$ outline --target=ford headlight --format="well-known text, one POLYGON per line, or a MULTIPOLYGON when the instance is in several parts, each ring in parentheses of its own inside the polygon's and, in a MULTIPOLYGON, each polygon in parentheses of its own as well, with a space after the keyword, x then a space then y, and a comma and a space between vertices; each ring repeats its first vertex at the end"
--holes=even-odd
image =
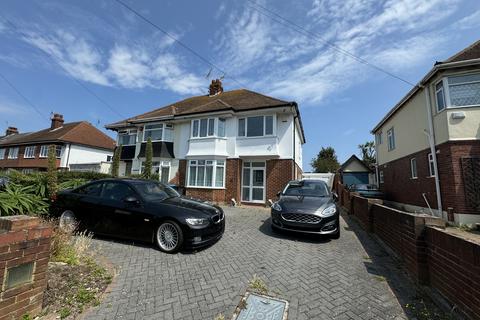
POLYGON ((273 203, 272 208, 273 209, 276 211, 282 211, 282 207, 281 206, 278 202, 274 202, 276 203, 273 203))
POLYGON ((335 205, 331 205, 323 210, 320 215, 323 217, 328 217, 333 216, 336 212, 337 210, 335 205))
POLYGON ((204 218, 187 218, 186 221, 189 225, 194 226, 203 226, 208 224, 209 222, 209 220, 204 218))

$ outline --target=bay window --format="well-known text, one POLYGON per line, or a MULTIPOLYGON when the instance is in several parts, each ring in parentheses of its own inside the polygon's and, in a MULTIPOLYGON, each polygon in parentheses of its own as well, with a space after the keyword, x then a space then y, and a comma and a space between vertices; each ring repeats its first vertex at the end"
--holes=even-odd
POLYGON ((188 187, 213 187, 222 188, 224 187, 225 165, 225 160, 190 160, 188 164, 188 187))
POLYGON ((254 116, 243 118, 238 119, 238 136, 243 137, 254 137, 269 136, 273 135, 274 131, 274 125, 273 120, 274 120, 273 116, 269 115, 270 116, 254 116))
POLYGON ((226 119, 222 118, 205 118, 199 119, 192 120, 192 129, 191 136, 192 138, 215 137, 213 136, 221 137, 225 137, 226 119))
POLYGON ((150 137, 152 141, 162 141, 173 142, 173 125, 171 124, 152 124, 150 125, 145 125, 144 130, 143 142, 146 142, 150 137))
POLYGON ((124 146, 133 145, 136 143, 137 131, 136 129, 129 129, 127 130, 123 130, 118 132, 118 144, 124 146))
POLYGON ((478 106, 480 106, 480 73, 475 74, 470 74, 454 76, 449 76, 443 79, 435 85, 437 111, 439 112, 448 107, 478 106))

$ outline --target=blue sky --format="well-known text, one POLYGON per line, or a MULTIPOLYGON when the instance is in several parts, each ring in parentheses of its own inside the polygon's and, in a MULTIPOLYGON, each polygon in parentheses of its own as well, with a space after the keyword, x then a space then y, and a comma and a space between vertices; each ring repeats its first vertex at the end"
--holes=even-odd
MULTIPOLYGON (((87 120, 101 128, 106 124, 165 105, 188 96, 206 93, 210 79, 223 75, 215 68, 206 79, 210 67, 189 52, 112 0, 105 1, 23 1, 4 0, 0 4, 0 72, 40 109, 41 116, 4 81, 0 78, 0 130, 4 131, 7 125, 17 126, 21 132, 42 129, 49 125, 48 117, 52 111, 62 113, 67 121, 87 120), (94 93, 117 111, 112 111, 86 91, 82 86, 94 93)), ((398 100, 410 89, 408 85, 357 62, 310 37, 306 37, 264 16, 247 1, 222 1, 218 0, 190 1, 185 0, 139 1, 123 0, 226 72, 224 90, 239 88, 236 80, 250 89, 283 99, 297 101, 300 106, 307 139, 303 154, 305 169, 309 169, 309 162, 322 146, 334 146, 341 162, 354 153, 358 153, 357 145, 372 139, 369 131, 398 100)), ((304 0, 289 1, 256 0, 260 4, 326 39, 341 48, 415 83, 430 69, 436 60, 443 60, 477 40, 480 26, 480 2, 476 0, 304 0)))

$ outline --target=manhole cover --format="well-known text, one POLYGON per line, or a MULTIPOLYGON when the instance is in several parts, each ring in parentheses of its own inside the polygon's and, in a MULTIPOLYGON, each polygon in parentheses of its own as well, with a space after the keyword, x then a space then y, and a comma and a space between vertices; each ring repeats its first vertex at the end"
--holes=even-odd
POLYGON ((259 319, 266 320, 286 320, 288 311, 288 302, 284 300, 279 299, 253 293, 247 292, 241 302, 234 315, 234 320, 255 320, 259 319))

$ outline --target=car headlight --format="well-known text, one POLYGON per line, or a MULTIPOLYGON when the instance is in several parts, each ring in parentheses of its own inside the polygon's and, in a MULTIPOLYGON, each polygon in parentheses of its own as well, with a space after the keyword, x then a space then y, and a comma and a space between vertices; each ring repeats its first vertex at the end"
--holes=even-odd
POLYGON ((186 221, 189 225, 194 226, 200 226, 207 225, 209 222, 209 220, 204 218, 187 218, 186 221))
POLYGON ((277 202, 276 202, 270 207, 273 209, 277 211, 282 211, 282 209, 281 205, 277 202))
POLYGON ((329 217, 335 214, 337 210, 335 205, 331 205, 323 210, 320 215, 323 217, 329 217))

